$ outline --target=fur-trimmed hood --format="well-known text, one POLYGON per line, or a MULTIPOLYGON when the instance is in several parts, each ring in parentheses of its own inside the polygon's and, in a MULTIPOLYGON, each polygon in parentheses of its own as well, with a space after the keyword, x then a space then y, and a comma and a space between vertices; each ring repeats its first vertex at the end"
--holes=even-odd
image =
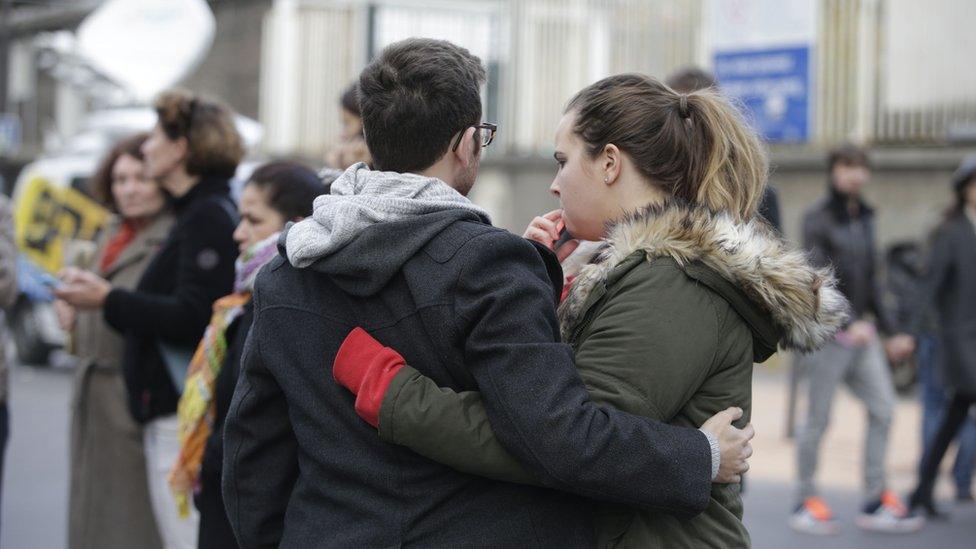
POLYGON ((832 270, 813 268, 802 251, 785 241, 762 221, 738 222, 725 213, 713 214, 704 208, 691 206, 673 200, 661 205, 649 207, 617 223, 609 232, 605 248, 595 261, 581 270, 559 312, 563 337, 567 339, 584 315, 588 297, 597 284, 605 284, 613 270, 635 252, 643 251, 648 260, 670 256, 680 267, 702 264, 742 292, 759 315, 766 317, 774 328, 781 347, 806 352, 822 346, 844 325, 848 317, 848 303, 838 290, 832 270))

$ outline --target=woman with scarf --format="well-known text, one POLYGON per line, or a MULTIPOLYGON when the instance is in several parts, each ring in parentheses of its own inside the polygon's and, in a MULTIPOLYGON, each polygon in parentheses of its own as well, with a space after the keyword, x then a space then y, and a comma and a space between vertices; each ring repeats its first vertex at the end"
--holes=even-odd
POLYGON ((221 490, 222 428, 236 384, 241 356, 252 319, 251 293, 260 269, 277 255, 278 234, 288 221, 297 221, 311 214, 314 197, 328 192, 328 187, 308 168, 292 162, 272 162, 257 169, 243 189, 239 207, 240 221, 233 235, 240 251, 236 264, 234 292, 215 301, 210 323, 190 363, 184 390, 178 405, 180 452, 168 478, 182 515, 189 514, 189 497, 194 496, 200 515, 198 547, 226 548, 237 546, 225 512, 221 490))

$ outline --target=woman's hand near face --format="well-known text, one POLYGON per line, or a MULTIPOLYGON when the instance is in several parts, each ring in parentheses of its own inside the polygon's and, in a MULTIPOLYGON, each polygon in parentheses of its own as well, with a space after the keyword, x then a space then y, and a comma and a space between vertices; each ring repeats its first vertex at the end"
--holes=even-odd
POLYGON ((540 216, 535 217, 526 230, 523 237, 541 244, 554 251, 559 262, 565 260, 579 245, 579 241, 574 239, 565 242, 555 249, 555 245, 565 227, 561 209, 557 209, 540 216))
POLYGON ((78 310, 88 310, 101 308, 112 288, 110 283, 92 272, 73 268, 67 268, 60 273, 63 284, 54 290, 55 296, 78 310))

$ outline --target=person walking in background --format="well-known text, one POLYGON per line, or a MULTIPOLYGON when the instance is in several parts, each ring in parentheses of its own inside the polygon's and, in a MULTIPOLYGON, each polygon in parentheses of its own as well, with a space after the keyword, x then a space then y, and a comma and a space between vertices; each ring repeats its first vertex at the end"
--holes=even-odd
MULTIPOLYGON (((896 281, 904 287, 904 305, 900 313, 901 321, 910 324, 916 340, 916 359, 919 400, 922 406, 921 451, 919 458, 919 472, 924 460, 925 450, 932 446, 946 408, 953 395, 945 387, 941 370, 939 332, 935 311, 931 304, 919 304, 919 297, 924 269, 922 254, 917 245, 897 246, 889 252, 888 279, 901 272, 903 276, 897 276, 896 281)), ((976 420, 971 416, 966 419, 957 436, 958 448, 951 471, 955 489, 956 501, 962 503, 973 502, 972 487, 973 471, 976 464, 976 420)))
POLYGON ((370 164, 371 160, 370 154, 363 135, 363 125, 359 102, 358 82, 354 82, 345 89, 340 97, 340 116, 342 124, 342 129, 339 142, 326 153, 326 164, 332 168, 343 170, 359 162, 370 164))
MULTIPOLYGON (((70 333, 73 354, 77 357, 72 403, 68 546, 73 549, 89 549, 135 547, 156 548, 162 545, 149 497, 142 428, 130 415, 121 366, 124 342, 120 334, 108 326, 98 310, 77 311, 65 301, 56 300, 54 304, 61 326, 70 333)), ((106 156, 90 182, 90 194, 117 215, 109 229, 104 231, 93 256, 95 272, 116 287, 133 289, 169 232, 173 219, 167 208, 167 197, 157 182, 146 177, 141 148, 149 135, 140 134, 119 142, 106 156)))
MULTIPOLYGON (((19 294, 16 272, 17 248, 15 243, 13 217, 9 200, 5 195, 0 194, 0 307, 5 311, 11 310, 19 294)), ((10 432, 9 427, 10 422, 8 405, 9 371, 7 363, 6 340, 5 334, 0 334, 0 496, 2 496, 2 481, 4 469, 4 460, 10 432)))
POLYGON ((549 489, 494 481, 466 474, 379 439, 372 427, 357 416, 349 393, 331 379, 329 367, 351 329, 362 324, 390 342, 439 383, 457 390, 481 390, 495 430, 509 451, 548 486, 608 500, 654 505, 688 517, 706 508, 714 477, 727 482, 744 469, 749 434, 729 425, 736 417, 728 410, 717 413, 704 430, 673 426, 592 403, 573 365, 572 349, 560 342, 554 307, 562 276, 551 252, 489 224, 487 213, 466 198, 477 177, 482 149, 490 144, 497 126, 483 121, 480 91, 487 75, 479 59, 452 43, 429 39, 409 39, 389 45, 360 75, 360 92, 365 134, 376 170, 359 163, 344 172, 316 202, 313 216, 286 229, 282 258, 275 258, 256 280, 253 322, 237 388, 226 420, 223 488, 229 519, 242 546, 308 547, 313 546, 463 546, 468 545, 577 547, 593 543, 586 502, 549 489))
POLYGON ((236 207, 231 198, 229 182, 245 152, 231 111, 223 105, 177 89, 162 93, 155 102, 158 120, 143 148, 147 177, 154 179, 173 197, 172 207, 176 220, 161 247, 140 278, 135 290, 119 287, 89 271, 69 269, 55 295, 80 310, 100 309, 107 323, 126 338, 122 363, 130 410, 135 419, 144 424, 145 446, 150 494, 165 547, 195 547, 198 530, 195 512, 189 518, 179 518, 167 477, 179 449, 176 407, 191 356, 209 322, 213 301, 233 291, 235 260, 239 252, 232 236, 237 223, 236 207))
POLYGON ((223 446, 223 425, 237 381, 240 362, 253 314, 251 298, 255 279, 260 269, 278 254, 278 235, 287 222, 299 221, 312 214, 312 205, 316 195, 327 194, 328 189, 313 171, 297 163, 281 161, 265 164, 254 171, 243 188, 239 207, 240 221, 234 233, 240 254, 235 265, 236 274, 234 293, 216 300, 211 320, 191 362, 178 408, 181 448, 168 480, 184 515, 190 498, 194 497, 200 516, 198 548, 227 549, 238 546, 226 514, 221 489, 223 446))
POLYGON ((886 485, 885 461, 889 432, 895 404, 895 392, 885 353, 897 361, 913 352, 913 337, 897 333, 896 324, 883 302, 875 270, 874 212, 863 200, 861 191, 871 178, 867 152, 848 143, 829 152, 828 160, 828 196, 806 212, 803 221, 803 244, 816 264, 834 267, 842 291, 851 303, 853 321, 822 349, 802 358, 809 373, 809 394, 807 419, 798 441, 799 502, 789 522, 796 531, 814 534, 832 534, 838 531, 837 522, 825 501, 818 495, 814 482, 823 434, 829 425, 832 402, 839 383, 844 382, 865 405, 869 413, 864 462, 864 503, 856 522, 862 529, 894 533, 907 533, 920 529, 924 519, 910 515, 898 498, 886 485), (879 339, 878 328, 892 336, 884 347, 879 339))
MULTIPOLYGON (((575 350, 576 364, 592 398, 599 403, 677 425, 696 427, 727 406, 741 405, 745 413, 738 424, 744 427, 750 419, 753 364, 767 360, 779 346, 809 351, 825 343, 845 321, 847 306, 828 271, 811 267, 800 250, 789 245, 754 217, 766 180, 766 157, 760 142, 729 103, 711 89, 680 95, 648 76, 622 73, 602 80, 580 91, 570 102, 556 133, 557 175, 550 188, 565 209, 534 220, 524 236, 552 249, 562 223, 581 238, 604 243, 603 253, 574 282, 559 312, 563 338, 575 350)), ((494 437, 480 395, 474 391, 459 393, 441 387, 403 362, 393 350, 374 344, 379 356, 361 350, 348 357, 340 350, 332 371, 357 373, 363 387, 380 386, 373 363, 399 369, 383 395, 346 385, 359 395, 354 407, 362 417, 380 417, 379 436, 462 471, 508 482, 539 483, 494 437)), ((593 516, 600 547, 748 547, 751 539, 742 521, 743 507, 737 484, 714 484, 706 511, 685 521, 656 510, 596 504, 593 516)))
POLYGON ((951 396, 944 409, 942 419, 934 438, 925 448, 920 467, 919 481, 910 498, 911 508, 925 511, 930 516, 937 517, 941 514, 934 504, 933 493, 940 463, 951 442, 957 435, 976 404, 976 154, 966 158, 953 177, 954 204, 935 233, 920 297, 920 318, 930 307, 936 310, 939 352, 938 357, 944 387, 951 396))

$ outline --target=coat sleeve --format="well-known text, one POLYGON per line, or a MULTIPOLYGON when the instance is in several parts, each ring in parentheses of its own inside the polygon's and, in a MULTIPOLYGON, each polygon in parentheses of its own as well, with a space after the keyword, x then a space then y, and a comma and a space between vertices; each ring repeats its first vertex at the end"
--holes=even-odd
POLYGON ((931 311, 939 295, 943 290, 954 269, 951 241, 951 236, 945 227, 941 227, 934 236, 925 267, 925 271, 920 283, 909 331, 915 335, 919 335, 925 322, 926 317, 931 311))
POLYGON ((227 514, 232 528, 241 547, 276 547, 283 535, 285 513, 291 493, 298 476, 297 441, 290 424, 285 396, 266 363, 261 350, 265 330, 256 306, 254 320, 245 345, 240 376, 224 426, 224 446, 222 488, 227 514))
POLYGON ((9 201, 6 197, 0 197, 0 308, 6 309, 12 306, 16 301, 19 291, 16 278, 16 265, 17 249, 14 236, 13 219, 9 201))
POLYGON ((234 227, 231 219, 219 204, 213 203, 194 211, 178 230, 183 231, 179 244, 175 288, 170 296, 115 288, 109 293, 103 311, 106 322, 120 332, 132 331, 141 334, 159 337, 175 344, 193 346, 197 344, 209 320, 213 301, 233 291, 234 263, 238 252, 232 237, 234 227))
POLYGON ((810 262, 813 266, 820 268, 831 266, 829 240, 826 233, 826 227, 822 220, 816 211, 809 212, 804 216, 802 228, 802 242, 803 248, 807 251, 810 262))
MULTIPOLYGON (((659 282, 643 276, 651 266, 640 266, 644 273, 623 282, 608 300, 579 349, 576 362, 591 396, 595 402, 663 421, 670 420, 686 402, 709 374, 717 344, 717 318, 696 314, 703 309, 681 302, 683 295, 679 292, 662 292, 659 282), (687 333, 696 333, 696 338, 687 338, 687 333)), ((414 369, 407 367, 397 375, 384 399, 380 414, 380 435, 384 440, 409 447, 420 454, 464 472, 503 481, 539 485, 539 480, 525 469, 502 445, 492 430, 480 392, 456 392, 440 387, 414 369)), ((746 403, 717 403, 716 412, 728 405, 746 403)), ((658 486, 667 490, 667 482, 659 482, 658 486)))
MULTIPOLYGON (((558 329, 552 302, 552 289, 542 263, 534 249, 520 238, 495 233, 475 238, 463 248, 461 259, 465 267, 459 275, 455 307, 459 336, 464 343, 464 361, 479 386, 484 414, 499 444, 533 477, 544 485, 601 500, 658 508, 686 516, 700 513, 707 505, 711 484, 711 451, 706 437, 697 430, 672 426, 596 404, 589 396, 575 368, 570 347, 558 342, 558 329)), ((479 421, 477 429, 488 429, 479 421)))

